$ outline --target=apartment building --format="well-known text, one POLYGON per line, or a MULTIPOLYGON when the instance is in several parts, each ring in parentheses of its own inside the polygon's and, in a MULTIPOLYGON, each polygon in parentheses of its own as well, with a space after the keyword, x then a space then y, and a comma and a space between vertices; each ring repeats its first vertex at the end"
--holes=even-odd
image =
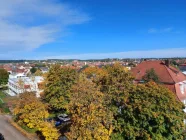
POLYGON ((14 96, 18 95, 24 92, 35 92, 36 96, 39 97, 40 97, 40 95, 43 91, 41 87, 42 87, 43 79, 43 77, 39 76, 31 77, 27 77, 23 75, 19 74, 12 76, 11 74, 8 81, 8 91, 9 95, 14 96))

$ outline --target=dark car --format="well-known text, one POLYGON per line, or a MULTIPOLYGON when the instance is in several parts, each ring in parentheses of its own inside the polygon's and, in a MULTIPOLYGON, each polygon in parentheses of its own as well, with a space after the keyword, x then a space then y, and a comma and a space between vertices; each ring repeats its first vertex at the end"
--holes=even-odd
POLYGON ((59 120, 55 122, 55 126, 57 127, 61 125, 63 123, 61 122, 63 121, 59 120))
POLYGON ((0 133, 0 140, 5 140, 4 136, 0 133))

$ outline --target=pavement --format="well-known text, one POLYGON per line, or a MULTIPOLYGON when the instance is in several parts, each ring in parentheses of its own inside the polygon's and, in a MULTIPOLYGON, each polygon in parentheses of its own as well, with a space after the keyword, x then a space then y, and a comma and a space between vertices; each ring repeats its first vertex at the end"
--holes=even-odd
POLYGON ((3 116, 5 115, 0 115, 0 133, 2 133, 5 138, 5 140, 30 140, 21 134, 23 133, 20 132, 10 124, 9 123, 7 120, 7 117, 3 116))

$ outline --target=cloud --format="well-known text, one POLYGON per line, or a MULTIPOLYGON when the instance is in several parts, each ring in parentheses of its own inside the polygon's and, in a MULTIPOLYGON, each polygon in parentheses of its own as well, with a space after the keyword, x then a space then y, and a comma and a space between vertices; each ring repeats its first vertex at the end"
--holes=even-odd
POLYGON ((148 33, 168 33, 173 31, 173 28, 169 27, 169 28, 158 29, 156 28, 150 28, 148 31, 148 33))
POLYGON ((113 58, 161 58, 178 57, 185 57, 186 52, 186 48, 169 48, 167 49, 161 49, 153 50, 135 51, 118 52, 114 53, 94 53, 80 54, 66 55, 54 56, 46 57, 43 59, 96 59, 113 58))
POLYGON ((3 50, 4 52, 21 51, 32 50, 41 46, 48 43, 55 41, 58 37, 66 34, 65 30, 68 26, 72 25, 85 23, 91 19, 87 14, 77 9, 72 7, 68 4, 60 3, 54 0, 5 0, 0 0, 0 44, 1 54, 3 50))

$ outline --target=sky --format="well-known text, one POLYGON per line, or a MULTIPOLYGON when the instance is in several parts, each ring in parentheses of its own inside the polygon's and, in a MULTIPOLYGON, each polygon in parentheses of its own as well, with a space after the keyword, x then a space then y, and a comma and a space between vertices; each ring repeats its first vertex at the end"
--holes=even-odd
POLYGON ((186 0, 5 0, 0 0, 0 59, 10 59, 14 60, 19 59, 91 59, 114 58, 130 58, 153 57, 186 57, 186 0))

